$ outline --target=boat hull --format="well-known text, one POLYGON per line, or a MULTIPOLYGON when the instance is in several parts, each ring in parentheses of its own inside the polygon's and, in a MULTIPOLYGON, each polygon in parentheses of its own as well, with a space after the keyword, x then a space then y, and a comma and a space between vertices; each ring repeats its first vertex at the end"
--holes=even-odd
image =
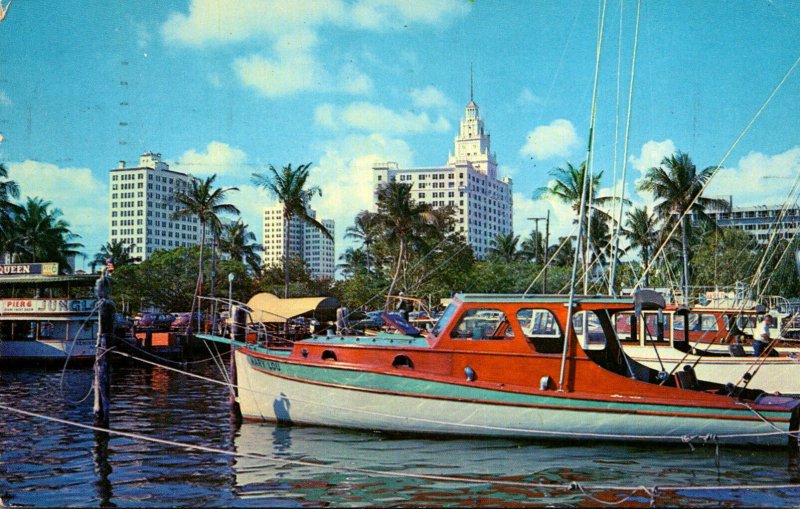
POLYGON ((80 339, 75 341, 60 339, 40 339, 38 340, 0 340, 0 362, 7 364, 14 362, 42 362, 65 361, 68 357, 73 361, 94 360, 96 351, 96 339, 80 339))
POLYGON ((790 429, 790 410, 775 410, 767 423, 743 405, 715 408, 651 402, 642 399, 611 396, 605 400, 569 396, 552 390, 533 395, 424 379, 410 376, 366 372, 362 370, 300 364, 245 349, 237 349, 235 358, 237 370, 238 399, 243 417, 249 419, 391 432, 577 440, 591 439, 675 443, 697 440, 709 440, 721 443, 785 446, 792 441, 786 434, 790 429))
POLYGON ((800 359, 791 356, 769 357, 757 359, 753 356, 740 357, 722 356, 699 356, 685 353, 667 346, 658 347, 658 357, 652 346, 624 345, 625 352, 635 361, 656 370, 675 372, 691 364, 698 379, 724 384, 729 383, 738 384, 746 372, 755 373, 747 387, 763 390, 769 393, 774 393, 800 395, 800 359))

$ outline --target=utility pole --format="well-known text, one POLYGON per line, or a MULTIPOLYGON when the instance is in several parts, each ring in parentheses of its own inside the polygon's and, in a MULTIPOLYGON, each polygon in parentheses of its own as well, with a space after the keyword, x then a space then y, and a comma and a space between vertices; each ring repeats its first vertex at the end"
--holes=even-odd
POLYGON ((535 263, 539 263, 539 248, 541 243, 541 239, 539 237, 539 233, 538 226, 539 222, 547 219, 543 217, 529 217, 528 220, 535 221, 535 263))
POLYGON ((546 229, 544 246, 545 254, 545 265, 543 271, 543 284, 542 293, 545 294, 547 293, 547 266, 549 262, 549 235, 550 213, 548 209, 546 217, 546 229))

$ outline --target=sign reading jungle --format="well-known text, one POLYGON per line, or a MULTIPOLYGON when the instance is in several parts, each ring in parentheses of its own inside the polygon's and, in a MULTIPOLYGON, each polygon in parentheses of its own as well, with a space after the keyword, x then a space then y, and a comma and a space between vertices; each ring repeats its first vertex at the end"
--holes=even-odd
POLYGON ((21 298, 19 299, 4 299, 0 300, 0 314, 5 313, 88 313, 94 310, 95 299, 31 299, 21 298))
POLYGON ((0 279, 4 276, 29 275, 58 275, 58 263, 22 263, 20 264, 0 264, 0 279))

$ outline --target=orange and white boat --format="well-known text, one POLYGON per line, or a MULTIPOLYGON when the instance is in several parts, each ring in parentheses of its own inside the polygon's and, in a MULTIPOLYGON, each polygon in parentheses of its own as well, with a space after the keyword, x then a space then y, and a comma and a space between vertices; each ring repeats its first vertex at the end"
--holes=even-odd
POLYGON ((800 400, 746 388, 730 391, 730 387, 697 379, 691 371, 682 370, 673 377, 663 378, 658 370, 639 364, 625 354, 614 331, 615 315, 622 312, 664 309, 663 296, 646 291, 627 297, 540 295, 456 295, 434 327, 424 335, 390 316, 402 333, 370 336, 318 336, 295 342, 290 348, 271 348, 268 336, 249 343, 242 319, 234 339, 200 334, 203 339, 231 344, 234 351, 237 399, 245 419, 397 432, 583 440, 588 439, 679 443, 701 438, 720 443, 798 447, 797 433, 800 422, 800 400))

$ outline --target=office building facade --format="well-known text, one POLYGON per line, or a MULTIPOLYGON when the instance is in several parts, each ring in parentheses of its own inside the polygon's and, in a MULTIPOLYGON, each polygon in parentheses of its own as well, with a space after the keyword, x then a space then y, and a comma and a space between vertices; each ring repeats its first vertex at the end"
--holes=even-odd
POLYGON ((731 211, 707 211, 708 215, 715 220, 718 226, 725 228, 737 228, 745 231, 753 235, 759 245, 764 246, 768 244, 771 238, 778 239, 793 239, 800 229, 800 208, 797 204, 787 208, 781 205, 762 205, 747 207, 733 207, 731 198, 731 211))
MULTIPOLYGON (((308 267, 312 277, 318 279, 334 277, 335 267, 335 243, 316 228, 301 220, 294 218, 289 223, 289 255, 300 257, 308 267)), ((285 236, 285 223, 283 219, 283 205, 264 208, 263 214, 263 250, 262 257, 264 266, 271 266, 283 263, 285 236)), ((318 220, 331 234, 335 236, 335 221, 328 219, 317 219, 316 211, 310 209, 306 212, 311 217, 318 220)))
POLYGON ((460 124, 460 130, 454 141, 454 151, 449 156, 445 165, 437 167, 400 168, 397 163, 389 162, 372 165, 376 203, 378 189, 387 183, 394 181, 411 185, 413 199, 417 202, 429 204, 435 208, 451 206, 455 209, 456 231, 462 234, 478 258, 484 258, 489 252, 497 235, 507 235, 512 232, 512 180, 507 177, 499 179, 497 175, 496 155, 491 152, 490 136, 485 130, 477 105, 471 97, 460 124))
POLYGON ((140 156, 138 167, 128 167, 124 161, 120 161, 118 167, 109 171, 109 202, 110 206, 109 221, 110 242, 119 241, 132 246, 131 256, 143 261, 150 257, 154 251, 199 244, 200 238, 200 227, 197 218, 173 219, 173 214, 179 208, 174 200, 175 193, 186 191, 193 176, 170 170, 168 164, 161 160, 161 154, 149 152, 140 156))

